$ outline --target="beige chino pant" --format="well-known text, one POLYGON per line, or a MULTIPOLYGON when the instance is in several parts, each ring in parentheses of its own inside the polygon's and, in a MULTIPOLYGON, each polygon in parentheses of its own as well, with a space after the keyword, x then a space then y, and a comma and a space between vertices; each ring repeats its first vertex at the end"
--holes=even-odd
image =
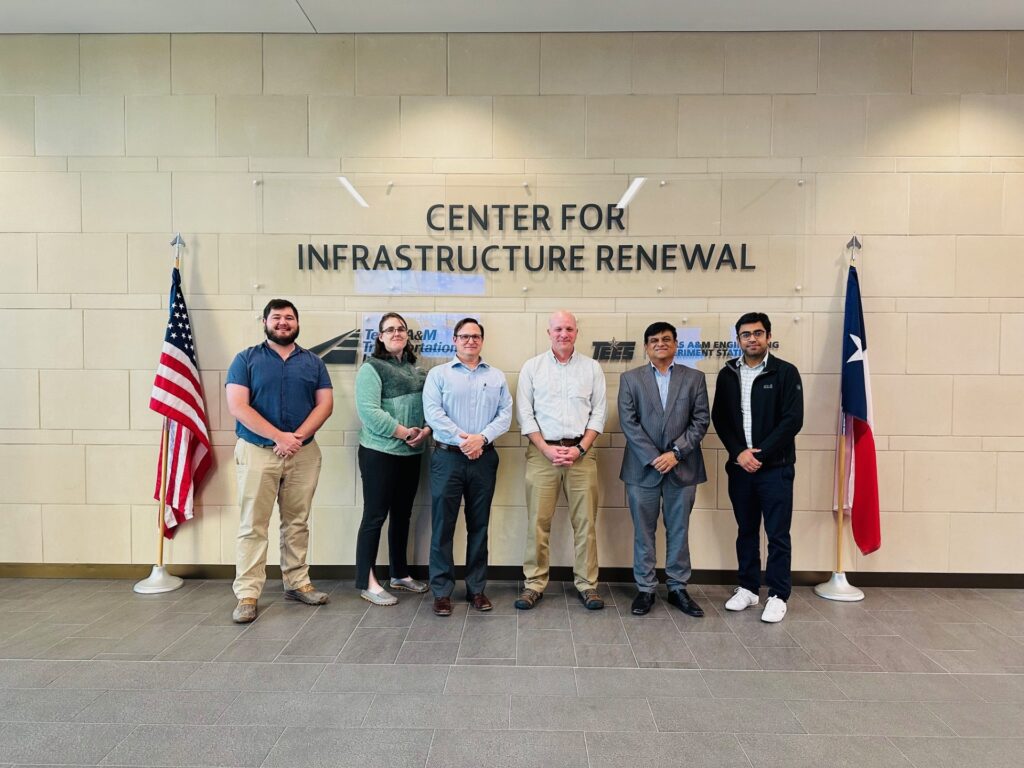
POLYGON ((564 487, 574 538, 574 583, 577 590, 596 589, 598 578, 598 565, 596 535, 596 520, 598 505, 598 474, 596 451, 592 450, 570 467, 554 467, 532 443, 527 449, 527 462, 525 476, 528 522, 527 538, 524 556, 525 587, 543 593, 549 581, 549 540, 552 521, 560 492, 564 487))
POLYGON ((315 440, 304 446, 294 456, 283 458, 276 455, 271 447, 263 448, 239 438, 234 453, 237 474, 240 520, 236 548, 236 578, 232 587, 237 598, 259 598, 265 582, 269 523, 276 501, 280 512, 280 562, 285 590, 296 589, 309 583, 307 556, 309 536, 308 518, 321 467, 321 452, 315 440))

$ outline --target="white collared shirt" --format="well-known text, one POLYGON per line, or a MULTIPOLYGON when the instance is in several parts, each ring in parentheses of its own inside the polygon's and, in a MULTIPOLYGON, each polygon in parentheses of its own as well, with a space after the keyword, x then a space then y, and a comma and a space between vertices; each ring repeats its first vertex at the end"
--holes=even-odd
POLYGON ((751 395, 753 383, 756 377, 765 370, 768 359, 768 353, 757 366, 750 367, 745 363, 745 359, 741 356, 738 364, 741 382, 741 412, 745 439, 748 448, 753 448, 752 431, 751 395))
POLYGON ((606 384, 603 372, 597 361, 574 352, 566 363, 560 363, 550 349, 526 362, 520 372, 517 389, 517 412, 522 434, 526 435, 539 431, 545 440, 557 440, 580 437, 589 429, 599 433, 603 431, 606 417, 606 384))

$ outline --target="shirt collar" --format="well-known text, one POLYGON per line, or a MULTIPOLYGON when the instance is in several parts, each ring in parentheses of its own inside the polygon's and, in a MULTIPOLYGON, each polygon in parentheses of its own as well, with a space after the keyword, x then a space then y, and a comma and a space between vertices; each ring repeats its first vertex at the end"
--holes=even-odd
POLYGON ((561 363, 554 354, 554 352, 549 348, 546 353, 550 360, 557 364, 562 365, 567 365, 572 363, 577 358, 578 354, 578 350, 574 349, 568 360, 564 363, 561 363))
MULTIPOLYGON (((449 366, 452 368, 461 367, 467 370, 472 370, 456 356, 450 361, 449 366)), ((488 368, 490 367, 481 357, 476 368, 488 368)))
POLYGON ((654 371, 656 375, 663 376, 671 375, 675 365, 675 362, 671 363, 666 373, 662 374, 654 364, 653 362, 649 362, 650 366, 654 371))
MULTIPOLYGON (((277 353, 269 348, 269 340, 264 340, 259 346, 263 348, 263 350, 278 357, 277 353)), ((294 346, 293 352, 289 355, 289 359, 294 356, 300 353, 306 352, 306 350, 296 343, 294 346)))
POLYGON ((766 352, 765 356, 759 364, 753 367, 749 366, 745 363, 745 358, 741 355, 738 361, 738 365, 740 369, 744 369, 752 371, 766 368, 770 353, 766 352))

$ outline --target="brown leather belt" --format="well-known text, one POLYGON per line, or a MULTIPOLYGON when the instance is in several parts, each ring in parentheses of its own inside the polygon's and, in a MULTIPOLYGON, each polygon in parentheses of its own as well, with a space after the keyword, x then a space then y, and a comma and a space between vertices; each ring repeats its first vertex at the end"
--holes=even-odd
MULTIPOLYGON (((462 454, 461 448, 462 447, 438 442, 433 443, 434 448, 443 451, 462 454)), ((483 451, 494 450, 494 443, 489 443, 483 446, 483 451)))
POLYGON ((582 436, 571 438, 565 438, 558 440, 546 440, 544 441, 547 445, 566 447, 573 447, 579 445, 582 440, 582 436))

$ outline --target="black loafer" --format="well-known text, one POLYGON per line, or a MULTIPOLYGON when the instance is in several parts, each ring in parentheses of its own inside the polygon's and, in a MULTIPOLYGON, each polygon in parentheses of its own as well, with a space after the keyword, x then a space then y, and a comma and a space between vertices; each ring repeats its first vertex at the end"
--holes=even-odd
POLYGON ((655 593, 651 592, 639 592, 639 590, 632 603, 631 609, 632 615, 644 615, 648 614, 655 601, 655 593))
POLYGON ((676 590, 670 590, 668 594, 668 603, 676 607, 681 611, 689 616, 699 618, 704 616, 704 610, 690 597, 685 589, 678 589, 676 590))

